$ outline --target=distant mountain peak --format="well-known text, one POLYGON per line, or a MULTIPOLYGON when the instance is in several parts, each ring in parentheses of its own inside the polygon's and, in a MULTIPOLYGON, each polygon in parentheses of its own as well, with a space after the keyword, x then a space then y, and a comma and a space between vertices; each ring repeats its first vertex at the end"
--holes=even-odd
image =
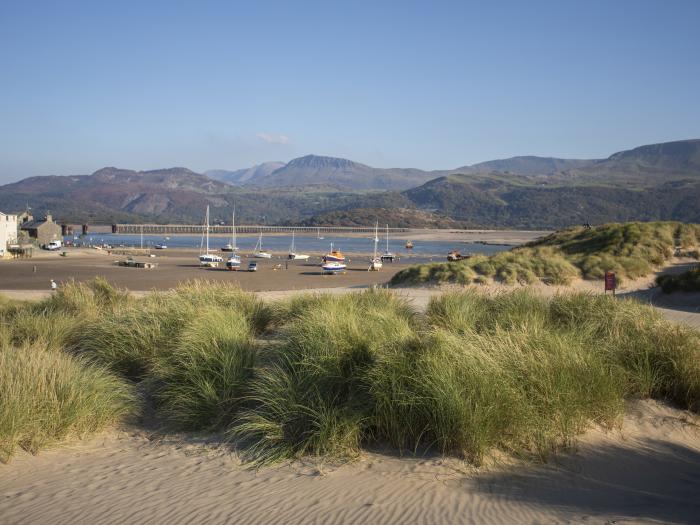
POLYGON ((293 159, 285 166, 288 168, 317 168, 350 169, 372 169, 368 166, 343 158, 324 156, 310 154, 305 156, 293 159))

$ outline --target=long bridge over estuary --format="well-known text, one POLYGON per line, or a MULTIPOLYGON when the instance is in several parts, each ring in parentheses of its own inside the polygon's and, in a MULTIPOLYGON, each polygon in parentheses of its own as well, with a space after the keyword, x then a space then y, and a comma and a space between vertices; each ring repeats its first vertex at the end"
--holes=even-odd
MULTIPOLYGON (((259 225, 236 225, 236 232, 241 234, 252 233, 305 233, 309 234, 322 233, 329 233, 341 234, 356 233, 361 234, 374 232, 374 226, 360 227, 325 226, 317 227, 291 226, 259 225)), ((183 234, 202 234, 206 227, 202 225, 166 224, 112 224, 112 233, 119 234, 153 234, 160 235, 183 234)), ((232 234, 232 225, 209 225, 209 234, 232 234)), ((390 233, 403 233, 408 232, 409 228, 389 228, 390 233)), ((386 231, 385 227, 380 231, 386 231)))

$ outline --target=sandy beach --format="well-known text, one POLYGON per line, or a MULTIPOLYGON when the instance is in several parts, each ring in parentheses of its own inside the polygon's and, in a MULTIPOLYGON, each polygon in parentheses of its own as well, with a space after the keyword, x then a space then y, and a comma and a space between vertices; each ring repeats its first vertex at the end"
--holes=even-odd
POLYGON ((170 289, 180 282, 192 279, 203 279, 216 281, 235 282, 248 291, 281 290, 296 290, 342 286, 346 287, 365 286, 387 282, 393 274, 411 264, 411 259, 403 259, 399 262, 385 264, 381 272, 368 272, 368 257, 360 255, 348 256, 348 269, 344 274, 332 275, 323 275, 320 267, 321 261, 318 257, 305 261, 289 261, 285 255, 278 254, 272 259, 257 259, 242 257, 241 267, 246 270, 249 260, 258 263, 258 272, 228 271, 222 268, 214 269, 200 267, 197 260, 198 251, 182 249, 157 252, 155 259, 137 255, 136 260, 158 263, 158 267, 150 270, 117 266, 116 261, 127 259, 124 255, 109 254, 105 251, 82 249, 68 250, 68 257, 62 257, 56 252, 40 252, 40 256, 24 260, 8 260, 0 262, 0 290, 48 290, 51 278, 60 284, 71 279, 79 281, 102 277, 117 287, 138 291, 170 289))
POLYGON ((127 428, 32 456, 21 454, 0 469, 0 513, 3 523, 105 524, 114 523, 438 523, 696 523, 700 512, 700 434, 696 416, 652 401, 631 403, 620 429, 609 431, 592 428, 572 449, 543 464, 511 460, 477 469, 455 459, 435 457, 403 457, 377 452, 366 453, 347 465, 308 460, 253 471, 241 463, 233 448, 211 437, 207 441, 192 435, 164 435, 127 428))

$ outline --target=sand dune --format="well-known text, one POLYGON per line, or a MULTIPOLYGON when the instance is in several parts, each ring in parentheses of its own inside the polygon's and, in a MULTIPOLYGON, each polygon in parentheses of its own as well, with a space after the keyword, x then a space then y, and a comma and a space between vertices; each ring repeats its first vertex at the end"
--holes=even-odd
POLYGON ((631 404, 620 431, 592 430, 582 438, 575 451, 561 454, 544 466, 519 461, 477 469, 451 458, 401 458, 376 453, 366 454, 351 464, 333 465, 310 461, 257 470, 246 469, 229 449, 214 443, 202 443, 189 436, 146 437, 133 432, 114 432, 83 443, 44 452, 36 457, 21 455, 0 468, 0 515, 4 524, 35 523, 222 523, 573 523, 697 523, 700 515, 700 433, 695 416, 648 400, 631 404))

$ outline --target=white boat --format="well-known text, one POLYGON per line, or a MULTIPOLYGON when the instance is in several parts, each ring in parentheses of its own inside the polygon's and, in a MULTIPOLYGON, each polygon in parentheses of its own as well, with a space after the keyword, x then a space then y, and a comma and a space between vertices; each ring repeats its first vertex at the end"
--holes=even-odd
POLYGON ((162 243, 160 243, 155 245, 155 249, 160 250, 166 249, 168 248, 166 244, 162 243))
POLYGON ((295 233, 293 230, 292 241, 288 254, 288 258, 292 260, 308 260, 310 256, 307 254, 302 254, 296 253, 295 246, 295 233))
POLYGON ((231 242, 224 245, 221 249, 222 252, 236 252, 238 249, 236 242, 235 214, 235 207, 234 205, 232 216, 232 235, 231 242))
POLYGON ((386 228, 386 248, 385 252, 381 255, 381 260, 384 261, 393 262, 395 258, 395 256, 389 249, 389 226, 387 223, 386 228))
POLYGON ((226 260, 226 262, 225 266, 227 270, 237 270, 240 268, 241 264, 241 257, 234 253, 226 260))
POLYGON ((324 236, 323 238, 320 234, 320 228, 317 228, 317 236, 318 240, 324 240, 324 236))
POLYGON ((272 259, 272 254, 268 252, 263 251, 262 242, 262 231, 261 231, 253 253, 253 257, 258 258, 272 259))
POLYGON ((340 262, 334 261, 330 261, 322 264, 321 266, 324 273, 332 274, 344 272, 347 268, 346 264, 340 262))
POLYGON ((375 225, 374 248, 373 257, 371 261, 370 265, 368 269, 370 271, 377 271, 381 269, 383 265, 381 258, 377 254, 377 248, 379 240, 378 235, 378 220, 375 225))
POLYGON ((201 266, 210 267, 217 267, 223 260, 220 256, 210 253, 209 244, 209 207, 207 204, 205 220, 205 225, 201 244, 200 245, 200 252, 199 261, 201 266))

